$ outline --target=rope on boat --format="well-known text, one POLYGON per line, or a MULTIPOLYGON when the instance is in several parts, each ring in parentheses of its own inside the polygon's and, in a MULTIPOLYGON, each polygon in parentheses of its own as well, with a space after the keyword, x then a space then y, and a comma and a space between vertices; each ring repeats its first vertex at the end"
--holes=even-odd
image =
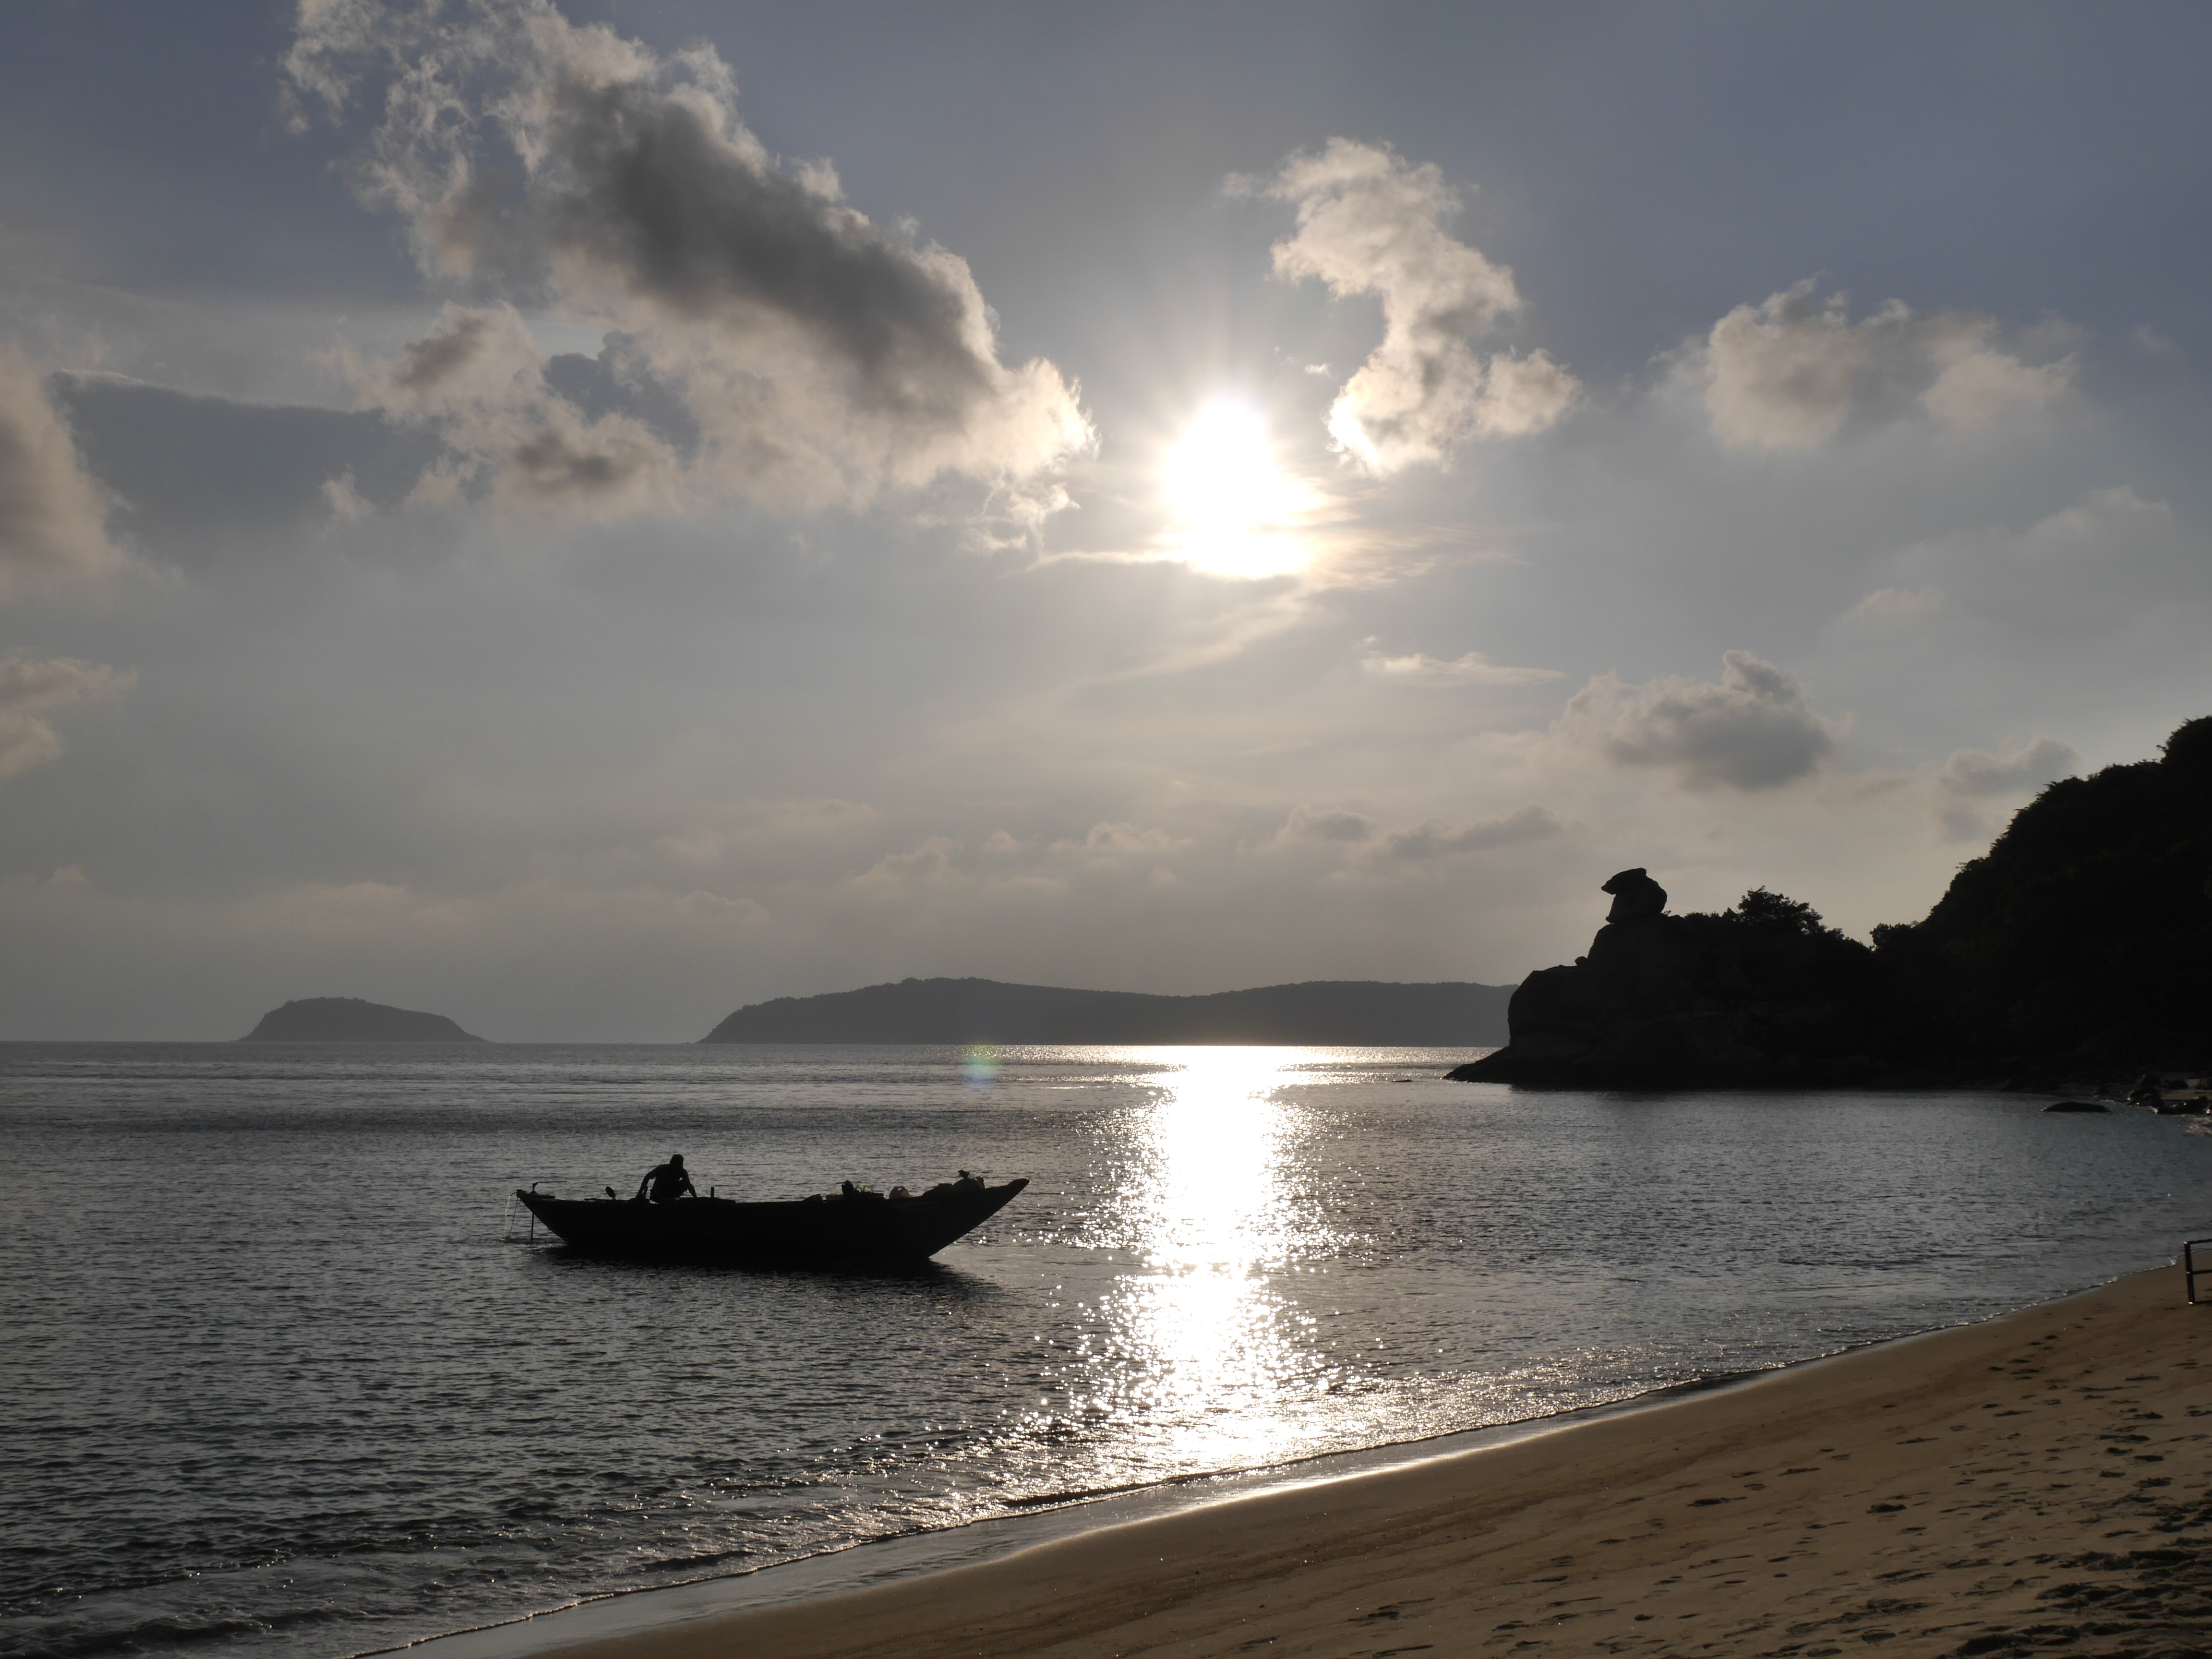
MULTIPOLYGON (((511 1190, 503 1208, 501 1236, 502 1242, 522 1242, 534 1243, 536 1215, 534 1212, 526 1211, 530 1218, 528 1230, 525 1240, 514 1241, 512 1231, 512 1218, 517 1200, 511 1190)), ((531 1190, 535 1193, 538 1183, 533 1181, 531 1190)))

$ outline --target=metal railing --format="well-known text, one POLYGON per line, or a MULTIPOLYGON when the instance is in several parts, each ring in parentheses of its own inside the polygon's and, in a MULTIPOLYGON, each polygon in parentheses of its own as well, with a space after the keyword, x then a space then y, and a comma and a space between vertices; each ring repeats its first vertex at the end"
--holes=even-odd
POLYGON ((2212 1278, 2212 1261, 2201 1267, 2194 1260, 2194 1248, 2198 1245, 2212 1245, 2212 1237, 2185 1240, 2183 1261, 2187 1302, 2193 1306, 2199 1302, 2196 1283, 2200 1276, 2212 1278))

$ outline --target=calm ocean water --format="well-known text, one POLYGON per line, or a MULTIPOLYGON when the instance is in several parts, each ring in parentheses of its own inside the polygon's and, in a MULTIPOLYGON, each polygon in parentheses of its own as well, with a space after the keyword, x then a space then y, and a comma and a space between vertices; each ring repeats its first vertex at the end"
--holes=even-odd
POLYGON ((1440 1080, 1457 1054, 1413 1050, 776 1048, 0 1044, 0 1297, 2 1653, 352 1654, 620 1589, 730 1573, 862 1540, 1003 1514, 1038 1498, 1419 1437, 1615 1400, 1680 1380, 1776 1364, 2021 1306, 2165 1259, 2185 1235, 2212 1231, 2212 1140, 2143 1114, 2044 1117, 2038 1101, 1996 1096, 1534 1096, 1440 1080), (1033 1182, 1011 1208, 920 1277, 864 1277, 603 1265, 523 1241, 510 1190, 625 1191, 672 1149, 725 1193, 793 1197, 852 1180, 921 1186, 963 1166, 1033 1182))

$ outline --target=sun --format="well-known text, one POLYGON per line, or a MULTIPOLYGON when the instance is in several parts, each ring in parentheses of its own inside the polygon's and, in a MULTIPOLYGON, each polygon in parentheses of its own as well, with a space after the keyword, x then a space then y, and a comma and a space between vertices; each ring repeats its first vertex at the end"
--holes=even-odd
POLYGON ((1178 555, 1195 568, 1218 575, 1258 578, 1303 569, 1309 557, 1293 531, 1306 504, 1307 493, 1279 469, 1263 414, 1243 400, 1222 396, 1202 404, 1181 438, 1166 453, 1161 471, 1161 496, 1181 528, 1171 539, 1178 555))

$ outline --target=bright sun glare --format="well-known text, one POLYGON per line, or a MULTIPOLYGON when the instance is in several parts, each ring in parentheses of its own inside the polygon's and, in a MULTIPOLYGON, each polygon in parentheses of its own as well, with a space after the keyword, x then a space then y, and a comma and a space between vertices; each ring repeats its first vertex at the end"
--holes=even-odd
POLYGON ((1165 502, 1182 525, 1176 545, 1193 567, 1214 574, 1255 578, 1284 574, 1304 568, 1308 557, 1292 528, 1305 502, 1305 493, 1277 467, 1263 415, 1247 403, 1219 397, 1205 404, 1164 460, 1162 483, 1165 502))

